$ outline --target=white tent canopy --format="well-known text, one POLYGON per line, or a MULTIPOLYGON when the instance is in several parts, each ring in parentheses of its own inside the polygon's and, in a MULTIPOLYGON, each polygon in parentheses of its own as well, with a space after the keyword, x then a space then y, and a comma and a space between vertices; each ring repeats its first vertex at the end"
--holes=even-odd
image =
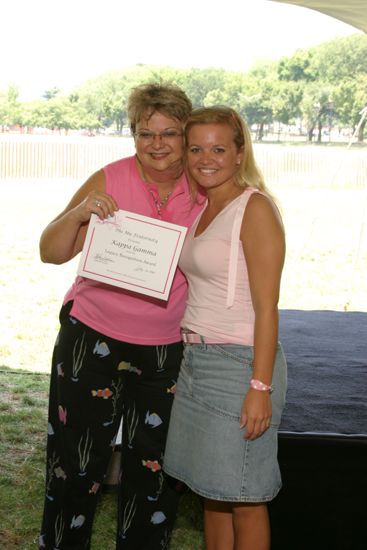
POLYGON ((367 0, 288 0, 271 0, 274 1, 297 5, 315 10, 340 20, 361 30, 367 34, 367 0))

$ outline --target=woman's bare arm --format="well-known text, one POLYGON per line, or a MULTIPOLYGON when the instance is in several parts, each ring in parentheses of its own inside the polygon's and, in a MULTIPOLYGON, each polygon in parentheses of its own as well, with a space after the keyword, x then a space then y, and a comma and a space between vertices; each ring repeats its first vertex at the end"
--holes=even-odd
POLYGON ((60 264, 67 262, 78 254, 82 249, 86 234, 89 221, 92 213, 97 214, 102 220, 113 214, 118 208, 116 200, 105 192, 106 185, 104 172, 101 170, 92 175, 78 190, 64 210, 52 221, 47 225, 42 234, 40 240, 40 256, 42 261, 47 263, 60 264))
MULTIPOLYGON (((271 200, 259 194, 254 194, 249 200, 246 211, 245 221, 242 226, 241 233, 241 238, 247 265, 252 302, 255 313, 253 378, 271 386, 274 361, 277 349, 278 337, 278 304, 281 276, 285 254, 285 240, 283 226, 278 210, 271 200)), ((242 415, 242 423, 247 425, 247 436, 252 440, 259 435, 269 426, 271 415, 271 402, 269 392, 250 389, 245 399, 242 415)))

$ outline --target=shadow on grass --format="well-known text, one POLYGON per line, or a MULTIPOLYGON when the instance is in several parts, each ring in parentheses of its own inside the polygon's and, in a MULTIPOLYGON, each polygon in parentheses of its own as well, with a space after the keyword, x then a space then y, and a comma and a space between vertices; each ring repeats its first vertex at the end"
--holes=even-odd
MULTIPOLYGON (((43 505, 45 465, 45 452, 48 398, 49 374, 10 369, 5 366, 0 366, 0 390, 1 394, 0 411, 0 549, 5 550, 35 550, 37 541, 43 505)), ((177 522, 169 550, 200 550, 204 547, 202 533, 202 513, 200 500, 190 492, 182 496, 177 522)), ((116 525, 117 505, 116 495, 102 494, 98 506, 94 525, 92 550, 114 550, 116 525)))

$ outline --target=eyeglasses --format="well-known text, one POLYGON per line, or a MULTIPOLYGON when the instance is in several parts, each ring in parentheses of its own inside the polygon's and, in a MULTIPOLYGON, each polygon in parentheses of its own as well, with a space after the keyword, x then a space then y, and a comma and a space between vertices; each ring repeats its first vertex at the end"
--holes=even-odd
POLYGON ((156 137, 165 142, 172 141, 180 137, 184 134, 176 130, 167 130, 160 133, 155 133, 147 131, 142 130, 135 133, 135 137, 145 143, 153 143, 156 137))

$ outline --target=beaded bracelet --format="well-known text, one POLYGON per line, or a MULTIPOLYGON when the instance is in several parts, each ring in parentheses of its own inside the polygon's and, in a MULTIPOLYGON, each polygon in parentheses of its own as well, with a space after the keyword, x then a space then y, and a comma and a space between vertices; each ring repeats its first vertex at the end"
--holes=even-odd
POLYGON ((251 388, 261 391, 267 391, 271 393, 273 391, 273 387, 268 385, 264 383, 259 380, 255 379, 251 379, 250 384, 251 388))

